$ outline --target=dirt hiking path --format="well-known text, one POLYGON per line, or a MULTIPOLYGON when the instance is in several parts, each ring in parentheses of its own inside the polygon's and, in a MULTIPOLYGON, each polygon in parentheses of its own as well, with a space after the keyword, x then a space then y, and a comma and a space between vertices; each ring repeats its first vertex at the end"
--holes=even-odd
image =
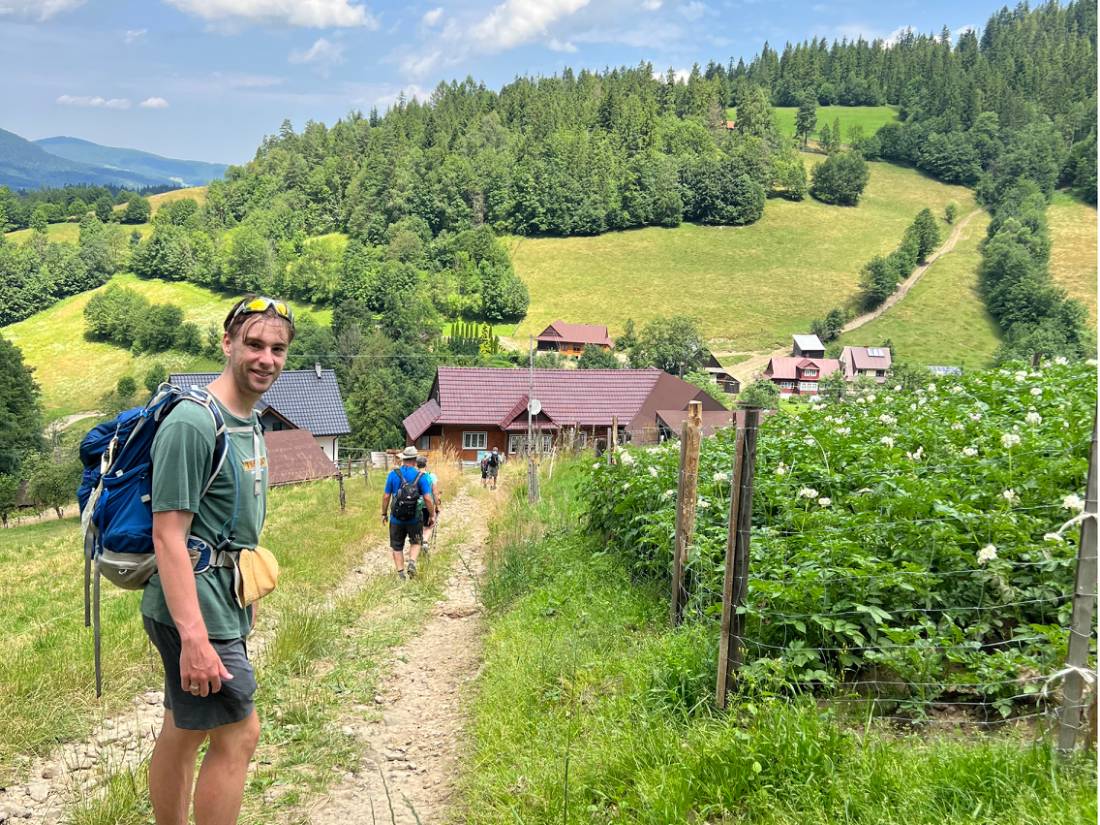
POLYGON ((481 660, 483 628, 476 584, 483 570, 486 526, 483 506, 464 489, 446 506, 441 523, 441 540, 448 541, 446 534, 462 536, 449 576, 426 624, 417 635, 390 652, 390 668, 375 697, 382 714, 359 715, 341 720, 365 745, 365 755, 357 772, 349 775, 323 798, 298 811, 292 822, 307 821, 316 825, 352 825, 359 823, 430 825, 444 822, 453 793, 463 738, 466 685, 476 676, 481 660))
MULTIPOLYGON (((481 629, 474 577, 482 570, 482 549, 486 533, 483 505, 463 489, 447 504, 441 524, 440 540, 448 544, 454 536, 463 538, 445 592, 421 634, 390 654, 395 666, 381 688, 382 721, 345 720, 366 742, 370 752, 356 781, 336 787, 328 801, 316 806, 314 822, 338 822, 343 825, 370 821, 371 799, 380 823, 390 822, 385 792, 378 768, 384 770, 398 822, 414 822, 403 799, 415 805, 421 823, 438 822, 450 793, 462 719, 458 705, 460 688, 475 674, 479 664, 481 629)), ((46 757, 27 760, 29 779, 0 788, 0 825, 56 825, 68 821, 73 805, 96 794, 109 774, 137 768, 149 759, 163 715, 163 693, 156 689, 134 697, 128 710, 103 720, 87 740, 63 744, 46 757)), ((379 536, 367 535, 362 540, 362 559, 333 590, 329 598, 334 602, 352 595, 373 577, 394 575, 389 553, 379 552, 379 536)), ((266 647, 275 634, 274 615, 261 613, 259 624, 249 643, 256 661, 262 661, 266 647)))
MULTIPOLYGON (((956 223, 950 235, 936 251, 930 255, 925 263, 917 267, 880 306, 869 312, 858 316, 844 325, 841 333, 847 333, 863 326, 881 315, 900 301, 939 258, 953 251, 959 240, 962 232, 972 219, 981 212, 980 208, 974 210, 956 223)), ((752 381, 758 373, 765 369, 772 357, 790 356, 790 346, 767 353, 758 354, 729 368, 730 373, 740 379, 743 385, 752 381)))

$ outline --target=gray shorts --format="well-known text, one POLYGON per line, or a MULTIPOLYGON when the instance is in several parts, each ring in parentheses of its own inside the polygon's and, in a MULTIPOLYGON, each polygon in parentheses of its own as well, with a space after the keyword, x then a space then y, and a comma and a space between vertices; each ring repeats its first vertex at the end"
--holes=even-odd
POLYGON ((248 658, 245 639, 221 640, 209 640, 223 663, 234 679, 223 681, 220 691, 204 697, 193 695, 182 688, 180 678, 181 641, 177 629, 144 616, 144 626, 147 634, 161 656, 165 670, 164 706, 173 713, 175 727, 191 730, 208 730, 241 721, 249 716, 254 710, 253 698, 257 685, 253 668, 248 658))

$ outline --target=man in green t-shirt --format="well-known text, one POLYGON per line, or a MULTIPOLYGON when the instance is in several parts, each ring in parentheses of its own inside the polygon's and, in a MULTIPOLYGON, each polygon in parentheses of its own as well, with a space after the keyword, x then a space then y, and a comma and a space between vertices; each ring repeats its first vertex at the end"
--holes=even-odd
POLYGON ((259 738, 259 721, 252 701, 257 682, 244 645, 257 614, 237 604, 233 566, 213 566, 196 574, 190 549, 202 543, 245 552, 257 546, 266 511, 267 459, 255 405, 281 373, 294 332, 293 317, 286 303, 266 298, 246 298, 236 303, 225 319, 222 347, 227 363, 222 373, 207 386, 225 421, 227 444, 226 460, 207 490, 203 490, 211 470, 216 439, 212 417, 196 403, 179 403, 161 424, 152 444, 153 539, 158 571, 145 588, 141 607, 147 633, 160 654, 165 668, 165 717, 149 766, 149 789, 158 825, 186 823, 194 785, 194 821, 200 825, 236 822, 248 766, 259 738), (196 784, 193 780, 198 749, 210 740, 196 784))

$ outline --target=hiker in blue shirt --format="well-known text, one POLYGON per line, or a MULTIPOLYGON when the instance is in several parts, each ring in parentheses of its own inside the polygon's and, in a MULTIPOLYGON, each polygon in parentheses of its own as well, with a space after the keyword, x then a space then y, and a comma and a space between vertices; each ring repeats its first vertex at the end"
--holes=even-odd
POLYGON ((401 452, 402 466, 391 470, 387 477, 382 502, 382 521, 389 524, 390 544, 396 571, 400 579, 416 576, 416 565, 421 546, 424 526, 431 527, 435 520, 435 502, 432 493, 432 486, 427 474, 416 468, 417 450, 414 446, 408 446, 401 452), (421 499, 428 512, 428 522, 422 522, 418 509, 421 499), (404 552, 404 546, 407 539, 409 546, 409 558, 406 566, 404 552))
POLYGON ((416 460, 416 466, 419 470, 423 471, 431 486, 431 493, 435 508, 435 518, 429 523, 429 512, 426 506, 421 506, 420 513, 423 524, 423 546, 426 554, 431 541, 441 508, 441 491, 439 490, 438 479, 435 473, 427 469, 427 458, 419 455, 416 460))

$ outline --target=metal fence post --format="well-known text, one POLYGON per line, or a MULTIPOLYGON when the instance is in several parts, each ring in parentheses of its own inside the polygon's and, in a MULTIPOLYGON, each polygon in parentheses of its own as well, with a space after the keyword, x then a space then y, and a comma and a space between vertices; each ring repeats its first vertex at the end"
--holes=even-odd
MULTIPOLYGON (((1067 673, 1064 681, 1062 710, 1060 716, 1058 747, 1061 751, 1073 751, 1080 730, 1084 706, 1082 699, 1086 680, 1083 673, 1088 666, 1088 657, 1096 596, 1097 572, 1097 423, 1094 415, 1094 426, 1091 444, 1084 513, 1081 529, 1073 598, 1072 618, 1067 658, 1067 673)), ((1097 684, 1093 673, 1093 685, 1097 684)))
POLYGON ((683 617, 683 610, 689 595, 684 583, 684 574, 695 524, 701 425, 701 403, 693 400, 689 405, 689 413, 682 426, 680 468, 678 486, 670 618, 673 626, 679 625, 683 617))

